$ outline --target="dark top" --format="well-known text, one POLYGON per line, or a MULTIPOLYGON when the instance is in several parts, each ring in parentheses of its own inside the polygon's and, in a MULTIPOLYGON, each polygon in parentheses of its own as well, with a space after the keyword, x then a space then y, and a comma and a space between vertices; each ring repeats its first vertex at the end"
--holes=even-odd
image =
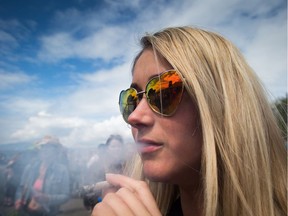
POLYGON ((167 215, 168 216, 183 216, 182 208, 181 205, 181 201, 179 197, 172 205, 170 210, 167 215))

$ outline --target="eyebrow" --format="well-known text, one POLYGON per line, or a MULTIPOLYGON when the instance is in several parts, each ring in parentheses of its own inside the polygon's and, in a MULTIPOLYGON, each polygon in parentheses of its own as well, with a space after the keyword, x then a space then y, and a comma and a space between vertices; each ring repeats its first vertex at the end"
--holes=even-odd
MULTIPOLYGON (((157 76, 161 75, 163 73, 161 72, 160 74, 156 74, 152 75, 149 77, 148 76, 148 81, 146 82, 145 86, 146 88, 147 83, 152 79, 157 76)), ((139 85, 135 83, 131 83, 130 88, 135 88, 136 90, 140 90, 142 89, 138 86, 139 85)))
POLYGON ((139 88, 139 86, 135 83, 131 83, 130 88, 140 89, 139 88))

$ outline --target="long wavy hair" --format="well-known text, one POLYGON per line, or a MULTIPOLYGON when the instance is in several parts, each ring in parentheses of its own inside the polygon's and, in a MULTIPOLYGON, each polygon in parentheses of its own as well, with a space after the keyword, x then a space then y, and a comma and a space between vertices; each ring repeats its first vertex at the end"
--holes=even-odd
MULTIPOLYGON (((176 27, 165 29, 150 35, 145 35, 141 40, 142 49, 135 59, 134 66, 144 49, 153 49, 158 55, 163 57, 185 78, 183 81, 186 89, 197 106, 200 120, 203 139, 202 164, 201 173, 203 181, 204 207, 204 215, 209 216, 262 216, 287 215, 287 154, 284 141, 265 91, 259 79, 233 44, 218 34, 192 27, 176 27)), ((132 166, 127 167, 127 172, 135 178, 145 180, 149 183, 161 211, 165 216, 177 194, 177 188, 169 184, 149 182, 142 173, 142 165, 140 157, 136 155, 132 166)))

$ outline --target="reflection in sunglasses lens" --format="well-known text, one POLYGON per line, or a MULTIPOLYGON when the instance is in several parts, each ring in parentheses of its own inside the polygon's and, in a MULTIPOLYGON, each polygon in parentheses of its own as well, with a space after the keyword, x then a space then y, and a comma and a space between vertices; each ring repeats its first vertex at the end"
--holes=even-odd
POLYGON ((156 112, 160 114, 166 115, 170 115, 174 113, 181 99, 183 89, 183 85, 181 80, 177 73, 174 71, 169 71, 165 73, 163 73, 160 77, 155 77, 155 78, 151 80, 147 86, 147 97, 149 100, 149 104, 152 109, 156 112))

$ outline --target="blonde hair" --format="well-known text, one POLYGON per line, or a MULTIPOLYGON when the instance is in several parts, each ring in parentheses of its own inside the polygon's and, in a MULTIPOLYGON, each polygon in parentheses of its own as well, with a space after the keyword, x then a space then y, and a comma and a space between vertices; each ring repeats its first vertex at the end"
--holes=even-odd
MULTIPOLYGON (((202 172, 204 200, 204 212, 206 216, 262 216, 287 215, 287 159, 285 145, 270 105, 263 88, 258 78, 235 46, 218 34, 196 28, 186 27, 174 27, 165 29, 152 35, 146 35, 141 39, 142 49, 138 56, 146 49, 153 48, 159 55, 164 57, 184 78, 185 88, 195 102, 198 109, 203 139, 202 166, 202 172)), ((166 214, 177 192, 174 186, 161 183, 152 183, 148 181, 163 214, 166 214)), ((139 157, 134 161, 135 167, 129 170, 130 175, 139 179, 145 179, 142 173, 141 162, 139 157)))

